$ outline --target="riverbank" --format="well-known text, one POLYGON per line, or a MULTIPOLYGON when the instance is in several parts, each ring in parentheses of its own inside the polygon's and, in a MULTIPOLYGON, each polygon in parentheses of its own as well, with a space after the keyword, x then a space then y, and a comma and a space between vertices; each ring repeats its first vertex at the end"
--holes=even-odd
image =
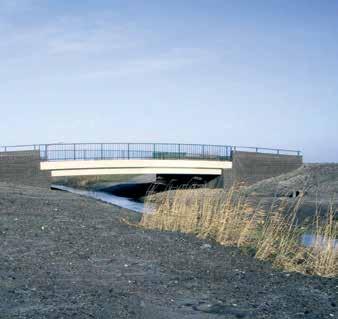
POLYGON ((271 264, 261 262, 235 248, 223 247, 215 243, 199 240, 193 236, 176 233, 147 230, 127 224, 122 219, 137 223, 141 214, 111 205, 63 192, 51 191, 46 189, 0 183, 0 308, 1 318, 206 318, 333 318, 337 316, 337 280, 282 272, 272 269, 271 264))

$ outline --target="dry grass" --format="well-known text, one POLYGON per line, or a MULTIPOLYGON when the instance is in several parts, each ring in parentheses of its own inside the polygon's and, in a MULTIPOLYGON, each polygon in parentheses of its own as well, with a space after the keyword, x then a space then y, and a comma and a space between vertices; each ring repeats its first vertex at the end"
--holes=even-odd
POLYGON ((254 252, 256 258, 262 260, 270 260, 274 266, 290 271, 312 274, 328 277, 338 276, 337 264, 338 260, 337 248, 334 244, 334 240, 337 236, 337 224, 335 208, 331 205, 325 218, 321 218, 318 209, 314 223, 316 240, 313 246, 307 247, 301 243, 300 237, 304 230, 297 222, 297 212, 303 200, 301 195, 291 207, 286 200, 275 200, 268 210, 258 200, 244 195, 237 187, 232 187, 229 191, 202 189, 195 190, 189 189, 169 191, 159 197, 154 209, 153 197, 150 202, 153 212, 144 214, 141 221, 141 227, 170 231, 176 231, 186 233, 192 233, 199 237, 212 239, 223 245, 230 246, 237 246, 254 252))

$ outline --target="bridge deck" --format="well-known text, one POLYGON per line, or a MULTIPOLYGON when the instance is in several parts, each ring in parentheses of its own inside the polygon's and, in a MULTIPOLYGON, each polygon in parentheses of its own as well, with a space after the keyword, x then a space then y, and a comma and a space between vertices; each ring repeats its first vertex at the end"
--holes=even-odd
POLYGON ((152 160, 88 160, 78 161, 80 160, 67 161, 41 162, 40 166, 42 170, 49 170, 52 172, 52 176, 70 176, 93 175, 133 174, 185 174, 208 175, 221 175, 223 169, 229 169, 233 166, 231 161, 207 161, 185 160, 152 160))

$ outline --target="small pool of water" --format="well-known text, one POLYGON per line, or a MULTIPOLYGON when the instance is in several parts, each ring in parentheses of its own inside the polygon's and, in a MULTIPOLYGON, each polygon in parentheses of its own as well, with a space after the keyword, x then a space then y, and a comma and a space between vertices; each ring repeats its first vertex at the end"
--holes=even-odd
POLYGON ((144 207, 145 207, 144 203, 135 201, 135 200, 129 198, 117 196, 104 192, 97 191, 81 190, 66 186, 53 184, 51 188, 69 192, 83 196, 93 198, 101 201, 119 206, 128 209, 139 212, 144 212, 144 207))
MULTIPOLYGON (((328 239, 327 239, 322 236, 317 236, 313 234, 304 234, 301 239, 303 245, 309 247, 313 246, 317 244, 316 241, 318 241, 319 246, 323 247, 326 246, 327 242, 328 239)), ((329 239, 330 242, 337 251, 338 249, 338 240, 336 239, 329 239)))

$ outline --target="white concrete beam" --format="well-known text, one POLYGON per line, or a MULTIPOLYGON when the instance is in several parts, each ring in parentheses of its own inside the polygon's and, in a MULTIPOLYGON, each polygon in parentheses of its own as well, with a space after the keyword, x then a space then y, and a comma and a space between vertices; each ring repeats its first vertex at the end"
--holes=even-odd
POLYGON ((203 168, 226 169, 232 169, 232 161, 211 161, 189 160, 154 160, 148 159, 150 160, 71 160, 65 161, 45 162, 41 162, 40 165, 41 170, 55 170, 78 169, 87 169, 110 168, 203 168))
POLYGON ((129 174, 127 175, 136 174, 178 174, 207 175, 213 175, 217 176, 222 174, 222 169, 218 169, 210 168, 212 169, 204 168, 111 168, 107 169, 86 169, 64 170, 53 170, 51 173, 52 177, 78 176, 103 175, 112 175, 119 174, 117 175, 129 174))

